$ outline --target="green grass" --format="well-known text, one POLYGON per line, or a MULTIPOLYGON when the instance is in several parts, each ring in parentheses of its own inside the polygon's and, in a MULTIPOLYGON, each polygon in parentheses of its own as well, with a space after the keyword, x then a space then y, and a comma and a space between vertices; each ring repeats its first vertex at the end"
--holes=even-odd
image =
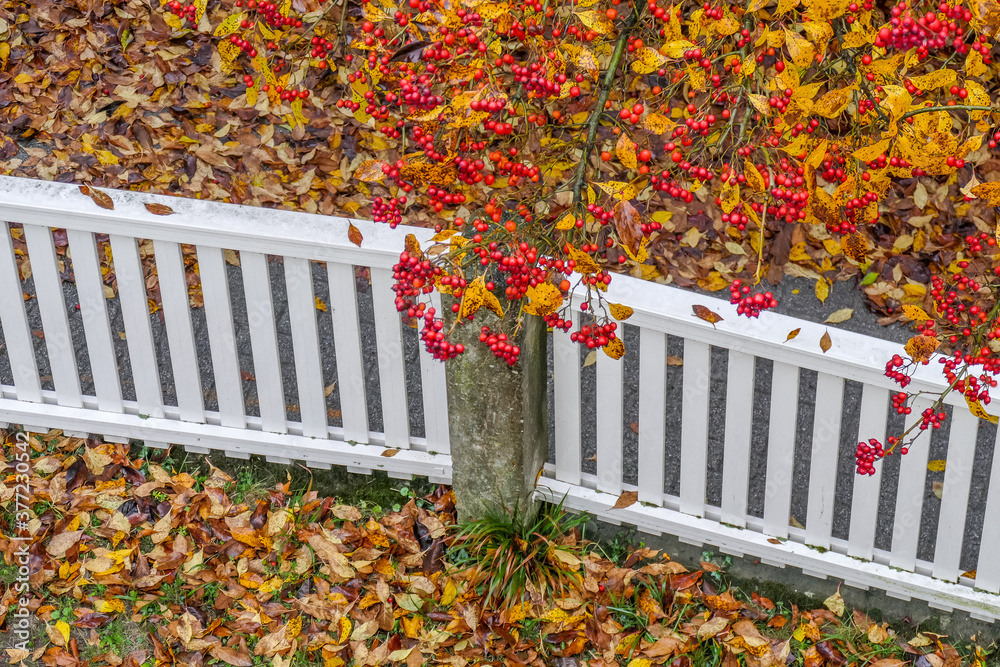
POLYGON ((111 653, 122 659, 137 650, 146 650, 147 660, 144 664, 153 664, 152 645, 146 628, 124 616, 114 618, 100 629, 99 633, 100 637, 98 644, 91 644, 80 641, 81 650, 80 655, 81 661, 85 662, 105 653, 111 653))

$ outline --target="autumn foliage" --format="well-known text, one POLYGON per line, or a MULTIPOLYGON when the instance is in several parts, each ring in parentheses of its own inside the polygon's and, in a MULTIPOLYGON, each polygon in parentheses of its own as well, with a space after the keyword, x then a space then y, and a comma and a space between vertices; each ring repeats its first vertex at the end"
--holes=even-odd
MULTIPOLYGON (((422 321, 424 342, 439 359, 455 357, 463 348, 448 341, 449 325, 424 297, 436 289, 460 324, 484 308, 505 317, 505 331, 485 329, 479 339, 510 364, 517 360, 516 333, 525 314, 542 316, 553 329, 572 329, 567 296, 578 283, 588 288, 583 310, 592 317, 570 333, 572 339, 618 358, 625 352, 615 322, 631 312, 601 297, 615 272, 712 289, 729 288, 739 314, 755 317, 778 304, 761 282, 778 283, 794 262, 797 274, 815 278, 817 298, 825 300, 832 279, 856 277, 888 319, 921 322, 907 359, 890 359, 885 372, 905 387, 913 368, 942 344, 945 377, 980 413, 995 382, 994 226, 1000 183, 986 182, 1000 134, 993 126, 994 60, 1000 8, 989 0, 890 3, 842 0, 753 0, 745 5, 710 2, 444 2, 259 2, 242 0, 220 6, 167 4, 177 30, 188 24, 216 35, 221 67, 239 76, 246 90, 232 101, 304 125, 306 104, 367 129, 366 149, 349 165, 358 191, 369 193, 375 220, 434 224, 436 245, 424 250, 411 243, 397 267, 397 305, 404 315, 422 321), (672 271, 670 256, 704 258, 695 274, 672 271), (931 253, 932 284, 903 257, 931 253), (901 217, 891 207, 905 196, 918 210, 901 217), (936 213, 950 213, 951 221, 925 218, 931 190, 936 213)), ((941 426, 940 401, 888 446, 859 444, 859 472, 919 430, 941 426)), ((905 393, 896 408, 908 413, 905 393)))

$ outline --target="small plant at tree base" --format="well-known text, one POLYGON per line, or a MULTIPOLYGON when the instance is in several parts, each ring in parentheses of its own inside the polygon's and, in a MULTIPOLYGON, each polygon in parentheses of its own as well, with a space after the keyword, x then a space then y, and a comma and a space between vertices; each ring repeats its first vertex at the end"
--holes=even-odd
POLYGON ((543 507, 534 519, 529 519, 518 504, 512 509, 489 507, 482 518, 459 525, 452 549, 464 549, 466 566, 471 569, 470 583, 481 588, 486 599, 509 606, 525 600, 537 603, 563 595, 567 589, 582 586, 581 559, 585 552, 578 530, 590 517, 585 514, 567 514, 560 505, 543 507))
MULTIPOLYGON (((227 0, 218 4, 165 2, 164 19, 176 32, 211 25, 222 69, 234 77, 229 111, 269 114, 302 134, 314 119, 328 128, 333 117, 372 134, 374 148, 340 170, 372 203, 366 214, 391 226, 419 222, 435 228, 431 247, 421 248, 412 235, 394 270, 397 307, 404 318, 421 321, 421 340, 436 359, 450 360, 466 351, 449 336, 483 312, 488 330, 479 342, 510 364, 525 316, 538 316, 576 341, 620 359, 626 349, 615 328, 632 310, 604 298, 616 272, 651 278, 660 272, 648 262, 686 252, 705 260, 703 275, 684 278, 707 290, 729 289, 738 314, 756 318, 778 303, 760 284, 765 276, 781 276, 793 237, 824 245, 839 265, 817 266, 817 295, 828 293, 830 270, 875 280, 898 269, 881 241, 892 224, 879 209, 890 191, 922 179, 956 187, 947 208, 959 209, 958 235, 972 234, 972 219, 986 220, 1000 203, 1000 182, 980 183, 974 172, 1000 144, 992 93, 1000 11, 994 2, 812 0, 725 2, 693 0, 499 2, 411 0, 405 3, 227 0), (710 221, 686 234, 673 221, 681 211, 710 221), (590 316, 576 328, 571 310, 590 316), (485 310, 503 319, 499 331, 485 310), (441 295, 441 306, 430 304, 432 291, 441 295)), ((895 380, 944 344, 946 379, 982 411, 998 359, 984 330, 997 320, 993 287, 978 274, 953 283, 971 256, 942 242, 945 232, 927 231, 920 247, 940 248, 940 264, 949 268, 936 278, 932 297, 900 290, 902 301, 943 325, 922 328, 916 342, 887 369, 895 380)), ((875 459, 910 446, 914 433, 942 426, 940 400, 879 451, 870 443, 859 447, 859 472, 873 472, 875 459)))

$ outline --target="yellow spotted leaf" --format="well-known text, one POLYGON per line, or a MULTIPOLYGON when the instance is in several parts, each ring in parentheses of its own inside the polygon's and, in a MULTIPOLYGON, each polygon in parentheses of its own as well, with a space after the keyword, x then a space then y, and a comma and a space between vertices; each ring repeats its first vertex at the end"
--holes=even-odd
POLYGON ((847 257, 861 263, 866 259, 868 250, 867 239, 863 234, 855 232, 841 238, 841 246, 844 253, 847 257))
POLYGON ((744 175, 746 180, 746 184, 755 192, 762 192, 766 187, 766 183, 764 178, 756 166, 752 162, 748 161, 744 163, 744 175))
POLYGON ((597 183, 594 184, 608 195, 625 200, 630 200, 635 198, 637 194, 635 187, 626 182, 610 181, 611 182, 597 183))
POLYGON ((904 347, 905 352, 909 355, 914 362, 922 363, 928 361, 931 355, 939 347, 939 341, 933 336, 918 335, 911 338, 904 347))
POLYGON ((616 153, 619 159, 624 166, 633 170, 638 168, 636 150, 636 145, 627 135, 623 130, 620 135, 616 145, 616 153))
POLYGON ((524 306, 524 311, 529 314, 543 317, 551 314, 557 310, 561 306, 563 299, 562 292, 555 286, 548 283, 542 283, 533 287, 529 287, 525 294, 530 302, 524 306))
POLYGON ((827 118, 834 118, 840 115, 852 99, 853 93, 856 85, 846 87, 833 90, 828 92, 818 99, 813 106, 813 112, 827 118))
POLYGON ((971 189, 971 194, 978 198, 985 200, 990 206, 1000 206, 1000 181, 993 181, 995 182, 982 183, 971 189))
POLYGON ((815 295, 821 303, 825 303, 825 300, 829 297, 830 284, 825 278, 821 278, 815 282, 815 295))
POLYGON ((577 13, 577 16, 586 27, 602 35, 608 34, 614 31, 614 26, 612 20, 608 18, 603 11, 590 10, 577 13))
POLYGON ((383 163, 378 160, 368 160, 361 163, 354 172, 354 177, 364 182, 379 181, 386 177, 382 170, 383 163))
POLYGON ((971 48, 965 62, 965 72, 967 77, 980 77, 988 72, 988 67, 984 64, 982 56, 978 51, 971 48))
POLYGON ((730 184, 728 179, 722 188, 721 195, 721 208, 726 213, 730 213, 740 202, 740 193, 738 184, 730 184))
POLYGON ((485 286, 485 275, 481 275, 475 279, 472 283, 468 284, 465 290, 459 313, 459 319, 465 319, 473 316, 484 304, 486 297, 487 290, 485 286))
POLYGON ((563 231, 575 228, 576 224, 576 216, 571 212, 569 212, 556 223, 555 228, 563 231))
POLYGON ((815 53, 815 48, 812 43, 807 40, 800 35, 786 28, 784 29, 785 45, 791 58, 795 65, 801 68, 807 68, 812 64, 815 53))
MULTIPOLYGON (((674 56, 669 53, 662 54, 654 49, 649 47, 642 47, 635 52, 635 59, 632 64, 632 70, 640 74, 648 74, 658 70, 667 60, 666 55, 677 58, 681 55, 674 56)), ((692 45, 686 48, 691 48, 692 45)))
POLYGON ((924 321, 932 319, 922 308, 914 305, 903 305, 902 308, 903 314, 909 319, 915 321, 924 321))
POLYGON ((601 269, 590 255, 582 251, 577 249, 571 245, 568 245, 570 258, 575 262, 575 272, 583 274, 597 273, 601 269))
POLYGON ((879 141, 871 145, 860 148, 854 151, 851 156, 856 159, 865 162, 871 162, 886 152, 890 145, 892 140, 890 137, 879 141))
POLYGON ((933 460, 928 462, 927 469, 933 472, 942 472, 946 470, 946 460, 933 460))
POLYGON ((772 111, 766 96, 759 94, 749 94, 748 97, 751 103, 758 112, 764 115, 769 115, 772 111))
POLYGON ((695 316, 712 324, 713 328, 717 322, 723 321, 722 317, 707 307, 700 305, 693 305, 692 308, 695 316))
POLYGON ((338 625, 340 632, 337 644, 344 644, 350 636, 352 631, 352 625, 350 619, 342 616, 339 620, 338 625))
POLYGON ((678 59, 683 57, 684 52, 695 47, 695 44, 687 40, 674 40, 663 45, 660 49, 658 53, 668 57, 678 59))
POLYGON ((642 120, 642 125, 651 132, 658 135, 663 134, 677 125, 667 117, 657 113, 651 113, 642 120))
POLYGON ((616 320, 623 321, 631 317, 634 312, 633 308, 620 304, 608 302, 608 307, 611 314, 616 320))
POLYGON ((1000 419, 996 416, 990 415, 976 399, 971 399, 966 396, 965 398, 970 411, 973 415, 981 419, 988 421, 993 424, 997 424, 1000 419))
POLYGON ((616 337, 608 342, 602 349, 606 355, 615 360, 621 359, 625 352, 625 347, 621 337, 616 337))

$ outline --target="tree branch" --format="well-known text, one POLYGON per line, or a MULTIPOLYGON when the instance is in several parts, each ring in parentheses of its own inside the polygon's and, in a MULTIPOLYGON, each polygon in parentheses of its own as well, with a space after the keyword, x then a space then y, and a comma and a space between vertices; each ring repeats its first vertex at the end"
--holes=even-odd
POLYGON ((603 114, 605 105, 610 94, 610 90, 624 51, 630 29, 637 23, 639 10, 635 7, 617 39, 614 51, 600 86, 597 104, 587 123, 588 133, 574 182, 573 191, 573 201, 574 205, 580 202, 586 169, 591 153, 596 142, 597 132, 601 115, 603 114))
POLYGON ((901 121, 913 116, 924 113, 940 111, 975 111, 979 110, 984 111, 999 111, 995 108, 990 106, 966 105, 953 105, 951 106, 940 106, 926 107, 910 111, 902 115, 899 120, 901 121))

